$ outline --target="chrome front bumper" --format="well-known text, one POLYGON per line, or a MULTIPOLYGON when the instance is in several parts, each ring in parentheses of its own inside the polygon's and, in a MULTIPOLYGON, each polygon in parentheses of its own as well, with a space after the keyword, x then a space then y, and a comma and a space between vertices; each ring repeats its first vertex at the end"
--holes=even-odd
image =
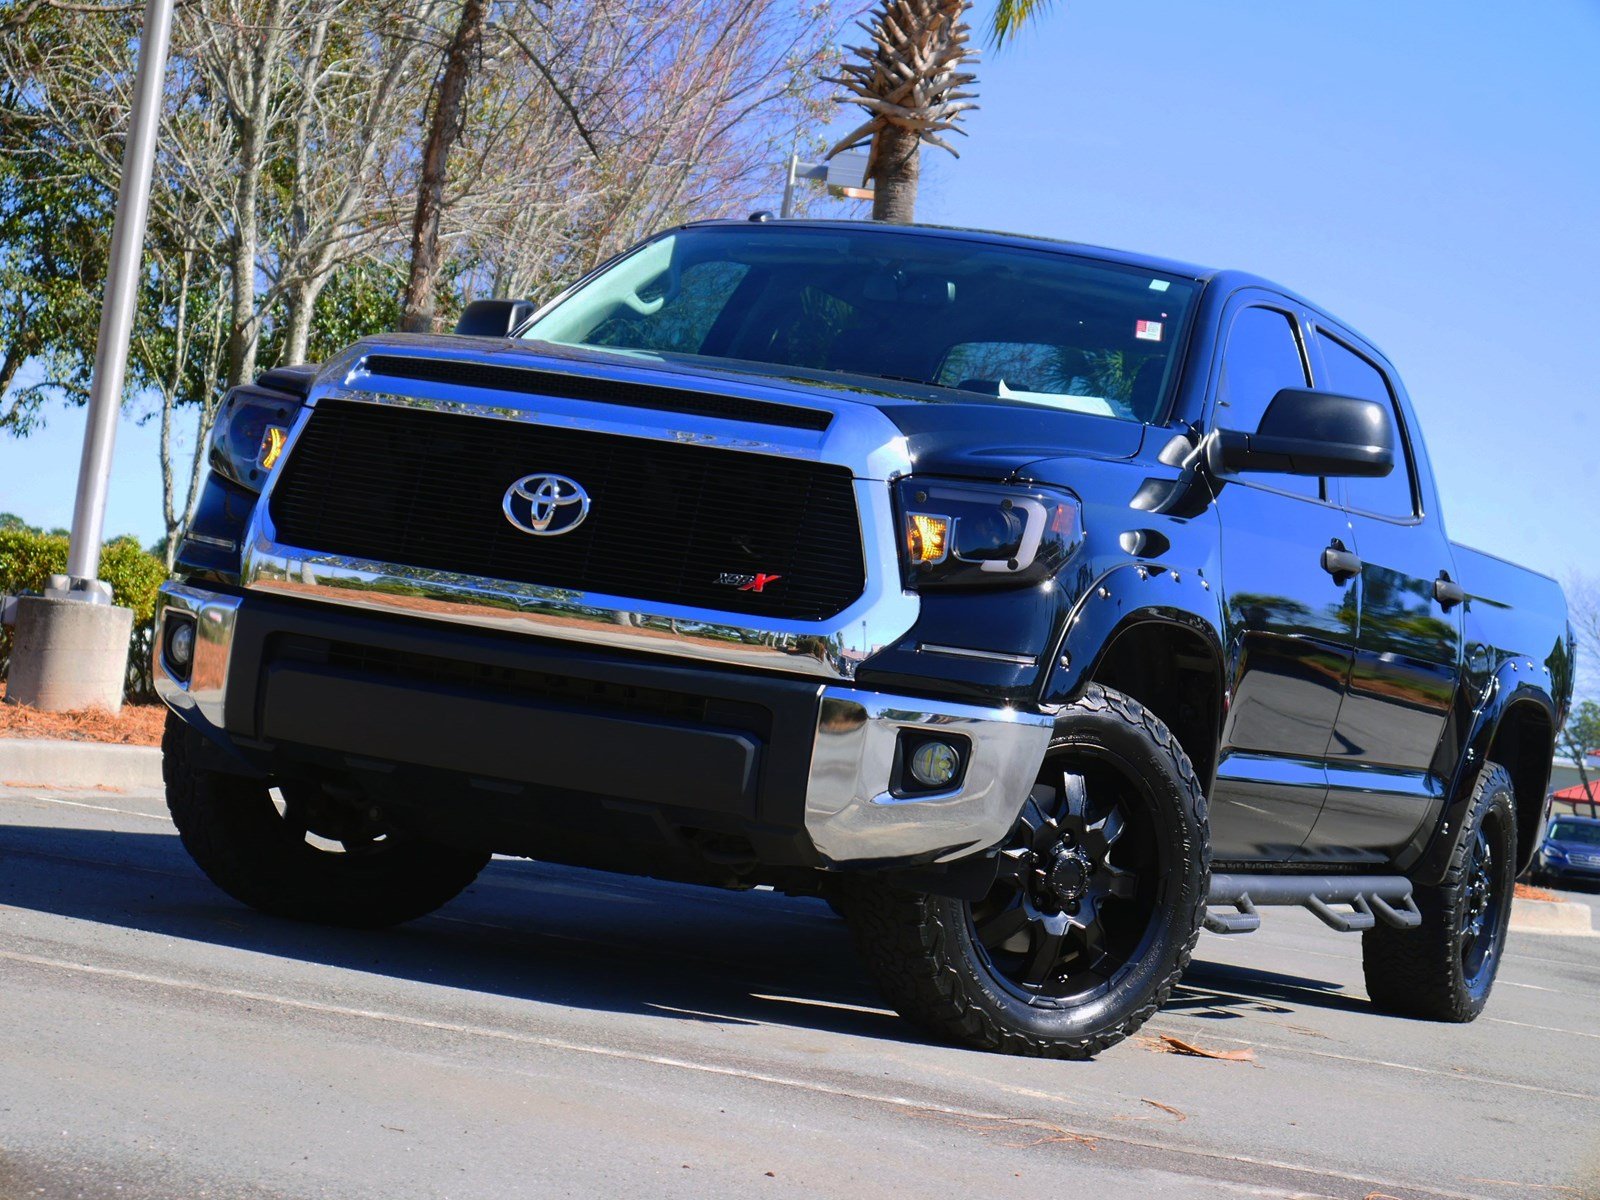
MULTIPOLYGON (((804 810, 804 829, 820 860, 827 866, 885 865, 952 861, 996 845, 1010 831, 1041 765, 1054 723, 1050 714, 956 704, 818 684, 815 728, 792 731, 813 741, 804 810), (938 732, 966 742, 966 765, 958 786, 944 792, 901 797, 894 792, 902 730, 938 732)), ((157 693, 167 705, 186 718, 222 731, 235 624, 243 598, 170 582, 161 589, 154 668, 157 693), (165 658, 167 621, 193 619, 197 634, 193 668, 185 680, 165 658)))
POLYGON ((191 719, 196 716, 205 724, 219 731, 225 727, 223 709, 237 612, 242 601, 240 597, 209 591, 170 581, 160 587, 156 616, 152 676, 158 697, 174 711, 191 719), (179 618, 176 613, 196 622, 194 662, 186 680, 172 668, 165 656, 167 621, 179 618))
POLYGON ((948 862, 996 845, 1010 831, 1038 773, 1054 726, 1052 716, 1007 708, 976 707, 832 687, 823 690, 807 790, 805 828, 819 854, 830 863, 907 860, 948 862), (904 730, 952 735, 968 744, 966 769, 957 788, 941 793, 898 796, 891 791, 904 730))

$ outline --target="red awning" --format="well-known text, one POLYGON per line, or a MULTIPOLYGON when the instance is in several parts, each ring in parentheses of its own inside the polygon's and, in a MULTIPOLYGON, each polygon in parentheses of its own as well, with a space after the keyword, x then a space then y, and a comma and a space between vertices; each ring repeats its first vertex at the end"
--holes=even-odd
POLYGON ((1582 784, 1575 785, 1553 792, 1551 798, 1558 802, 1569 804, 1600 804, 1600 780, 1589 781, 1587 794, 1582 784))

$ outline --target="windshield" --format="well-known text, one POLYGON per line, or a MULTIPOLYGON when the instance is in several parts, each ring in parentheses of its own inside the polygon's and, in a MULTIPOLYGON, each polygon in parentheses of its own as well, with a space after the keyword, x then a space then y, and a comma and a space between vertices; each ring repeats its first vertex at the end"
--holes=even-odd
POLYGON ((758 364, 858 378, 950 391, 952 400, 964 393, 1138 421, 1159 417, 1175 365, 1174 347, 1198 287, 1194 282, 1053 252, 936 236, 917 236, 875 229, 751 225, 683 229, 645 244, 578 288, 522 332, 523 338, 680 358, 711 359, 727 366, 758 364))
POLYGON ((1576 821, 1558 819, 1552 823, 1548 836, 1551 840, 1590 846, 1600 846, 1600 824, 1581 823, 1576 821))

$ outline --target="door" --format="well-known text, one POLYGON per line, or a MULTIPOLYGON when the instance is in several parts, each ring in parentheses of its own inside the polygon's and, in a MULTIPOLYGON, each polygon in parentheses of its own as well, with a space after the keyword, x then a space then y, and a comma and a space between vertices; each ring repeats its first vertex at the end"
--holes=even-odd
POLYGON ((1378 402, 1389 408, 1396 433, 1395 468, 1387 478, 1341 480, 1341 491, 1360 564, 1361 610, 1351 679, 1329 749, 1329 791, 1323 812, 1306 847, 1306 857, 1386 862, 1399 858, 1414 833, 1431 825, 1441 805, 1456 754, 1438 755, 1463 668, 1461 606, 1439 598, 1435 582, 1454 573, 1452 553, 1440 520, 1422 504, 1416 450, 1397 391, 1385 370, 1358 348, 1323 327, 1314 336, 1321 388, 1378 402))
MULTIPOLYGON (((1326 482, 1315 478, 1253 473, 1219 482, 1217 494, 1232 692, 1211 808, 1213 851, 1217 860, 1288 860, 1298 852, 1319 816, 1326 793, 1325 758, 1351 668, 1356 626, 1356 578, 1328 570, 1344 560, 1323 553, 1348 554, 1352 535, 1346 514, 1325 498, 1326 482)), ((1288 308, 1244 301, 1232 314, 1220 372, 1214 383, 1213 426, 1254 433, 1269 401, 1282 387, 1309 387, 1307 360, 1296 320, 1288 308)))

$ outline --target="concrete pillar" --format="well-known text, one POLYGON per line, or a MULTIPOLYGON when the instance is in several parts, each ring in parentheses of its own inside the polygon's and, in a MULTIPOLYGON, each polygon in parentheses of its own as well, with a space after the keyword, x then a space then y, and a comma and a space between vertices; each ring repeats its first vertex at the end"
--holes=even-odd
POLYGON ((20 596, 16 602, 13 649, 7 689, 7 701, 55 713, 97 706, 116 713, 122 704, 133 619, 131 608, 38 596, 20 596))

